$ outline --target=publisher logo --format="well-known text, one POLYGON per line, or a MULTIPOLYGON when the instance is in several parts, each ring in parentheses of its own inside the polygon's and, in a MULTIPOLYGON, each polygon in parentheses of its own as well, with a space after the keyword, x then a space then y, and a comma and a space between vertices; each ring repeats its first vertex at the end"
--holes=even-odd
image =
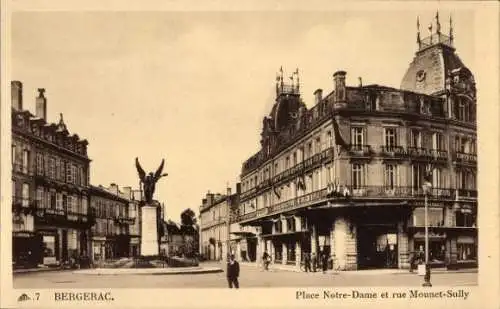
POLYGON ((24 293, 22 294, 18 297, 18 302, 22 302, 27 301, 32 299, 26 294, 24 293))

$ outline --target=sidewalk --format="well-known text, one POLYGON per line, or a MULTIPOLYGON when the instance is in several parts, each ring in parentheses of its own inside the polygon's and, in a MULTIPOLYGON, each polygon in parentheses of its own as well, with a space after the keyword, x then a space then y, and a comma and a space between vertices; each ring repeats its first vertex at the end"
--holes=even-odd
MULTIPOLYGON (((418 275, 416 270, 411 274, 408 269, 383 269, 363 270, 341 271, 329 270, 327 271, 328 274, 356 275, 385 275, 389 274, 394 275, 418 275)), ((445 268, 435 268, 431 270, 431 274, 440 274, 463 273, 477 273, 479 269, 475 268, 471 268, 454 270, 448 270, 445 268)), ((285 271, 298 272, 304 272, 293 265, 269 264, 269 272, 285 271)), ((263 268, 261 264, 254 263, 250 262, 240 262, 241 266, 255 267, 259 267, 263 272, 263 268)), ((318 274, 323 272, 319 269, 317 269, 318 274)))

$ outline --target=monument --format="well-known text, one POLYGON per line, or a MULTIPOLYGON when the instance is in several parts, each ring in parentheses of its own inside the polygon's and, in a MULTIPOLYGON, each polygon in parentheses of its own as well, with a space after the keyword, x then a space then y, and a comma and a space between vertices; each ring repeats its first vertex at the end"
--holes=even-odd
POLYGON ((155 173, 151 172, 147 175, 140 165, 138 158, 135 161, 143 193, 142 200, 140 205, 141 209, 142 222, 141 227, 141 246, 140 251, 142 256, 155 256, 159 255, 158 215, 158 211, 159 203, 153 200, 153 196, 156 184, 161 177, 168 176, 168 174, 162 174, 164 166, 164 158, 161 163, 161 164, 155 173))

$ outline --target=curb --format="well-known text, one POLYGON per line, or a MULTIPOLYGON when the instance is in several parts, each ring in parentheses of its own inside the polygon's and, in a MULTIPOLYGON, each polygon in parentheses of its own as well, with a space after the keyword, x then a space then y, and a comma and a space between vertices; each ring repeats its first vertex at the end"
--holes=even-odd
POLYGON ((92 271, 87 270, 73 271, 73 274, 82 275, 92 275, 103 276, 110 275, 108 276, 125 275, 172 275, 195 274, 218 273, 224 271, 220 268, 214 268, 206 268, 183 270, 174 270, 172 269, 160 271, 156 269, 138 269, 135 271, 131 271, 135 269, 124 271, 110 271, 101 269, 100 272, 98 268, 92 271))
MULTIPOLYGON (((367 273, 359 270, 355 271, 334 271, 330 270, 326 272, 326 274, 343 275, 418 275, 417 271, 411 273, 407 270, 403 269, 399 271, 386 271, 367 273)), ((453 270, 449 270, 443 269, 431 271, 431 274, 446 274, 469 273, 478 273, 478 268, 470 268, 472 269, 453 270)), ((294 268, 290 267, 291 268, 273 267, 270 265, 268 272, 274 272, 283 271, 292 272, 303 273, 304 271, 294 268)), ((249 263, 241 263, 242 266, 254 267, 255 268, 260 268, 262 272, 265 272, 260 265, 249 263)), ((320 271, 315 272, 318 273, 322 273, 321 269, 320 271)))
POLYGON ((69 270, 71 269, 55 268, 43 268, 39 269, 22 269, 14 270, 12 271, 13 275, 21 274, 34 273, 45 272, 60 271, 69 270))

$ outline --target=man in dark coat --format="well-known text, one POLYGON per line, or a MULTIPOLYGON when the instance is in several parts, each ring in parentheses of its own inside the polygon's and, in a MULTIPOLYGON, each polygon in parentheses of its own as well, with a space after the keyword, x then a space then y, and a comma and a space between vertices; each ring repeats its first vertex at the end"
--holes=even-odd
POLYGON ((323 274, 324 272, 325 274, 328 268, 328 255, 326 251, 323 251, 322 255, 321 256, 321 262, 323 274))
POLYGON ((229 286, 229 288, 233 288, 233 284, 236 289, 240 288, 239 287, 239 283, 238 280, 240 269, 239 264, 235 259, 234 255, 232 253, 229 260, 227 264, 227 278, 229 286))
POLYGON ((305 253, 304 261, 305 265, 305 272, 311 272, 311 258, 309 253, 305 253))
POLYGON ((311 260, 312 264, 313 272, 316 272, 318 262, 317 257, 315 251, 314 253, 313 251, 311 260))
POLYGON ((268 270, 270 261, 270 257, 268 253, 266 252, 268 251, 264 251, 263 258, 262 256, 262 261, 264 266, 264 270, 268 270))

